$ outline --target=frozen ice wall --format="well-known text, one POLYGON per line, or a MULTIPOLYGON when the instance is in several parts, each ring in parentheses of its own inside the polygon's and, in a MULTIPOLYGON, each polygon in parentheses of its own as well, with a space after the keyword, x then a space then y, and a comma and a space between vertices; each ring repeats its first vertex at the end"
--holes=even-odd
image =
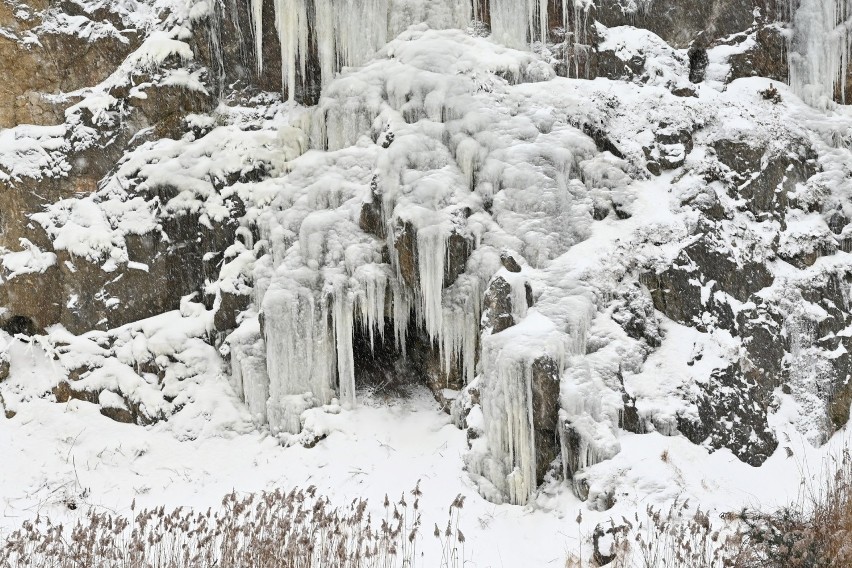
MULTIPOLYGON (((537 485, 536 473, 538 468, 537 436, 542 436, 535 428, 534 392, 542 387, 536 382, 552 378, 537 376, 533 369, 536 363, 544 360, 552 361, 559 376, 565 359, 567 336, 557 330, 553 322, 539 313, 533 312, 516 325, 500 333, 483 338, 482 379, 480 386, 481 402, 487 445, 487 452, 477 459, 470 460, 469 465, 474 473, 485 476, 511 504, 526 504, 537 485)), ((555 436, 552 429, 549 434, 555 436)))
MULTIPOLYGON (((565 315, 549 300, 530 310, 527 272, 504 276, 511 284, 513 327, 480 341, 480 318, 484 293, 508 250, 531 271, 545 270, 575 244, 587 238, 592 220, 590 190, 624 178, 614 157, 603 159, 593 140, 574 125, 577 119, 553 113, 526 84, 548 85, 555 71, 528 50, 516 50, 460 30, 435 30, 415 25, 379 49, 370 63, 330 80, 317 107, 296 112, 292 121, 302 129, 282 129, 280 137, 309 138, 313 148, 292 159, 274 177, 241 189, 260 237, 254 248, 265 253, 254 265, 255 305, 260 311, 257 336, 232 350, 233 380, 251 407, 268 388, 265 411, 270 428, 284 439, 300 431, 304 409, 338 400, 343 407, 357 404, 354 356, 356 341, 391 342, 404 354, 411 326, 437 357, 444 382, 432 387, 457 389, 478 380, 483 389, 484 448, 473 467, 497 489, 495 499, 525 504, 556 455, 540 454, 544 445, 558 453, 559 382, 566 357, 585 350, 590 304, 565 315), (266 345, 266 374, 254 372, 252 356, 258 345, 266 345), (533 400, 549 400, 547 419, 535 418, 542 407, 533 400)), ((411 13, 456 18, 437 3, 411 5, 411 13)), ((564 297, 565 273, 555 267, 551 297, 564 297)), ((578 96, 575 106, 559 91, 560 102, 582 114, 586 107, 578 96)))
POLYGON ((791 11, 793 32, 790 41, 789 57, 790 85, 809 104, 823 108, 829 106, 834 98, 845 104, 848 100, 846 91, 849 61, 852 50, 852 0, 801 0, 797 10, 791 11))

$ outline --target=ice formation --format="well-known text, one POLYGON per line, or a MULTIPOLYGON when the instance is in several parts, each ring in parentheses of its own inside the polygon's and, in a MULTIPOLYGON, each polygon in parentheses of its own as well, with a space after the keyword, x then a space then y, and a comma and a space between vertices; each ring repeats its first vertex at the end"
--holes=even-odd
POLYGON ((790 83, 794 91, 810 104, 824 108, 837 96, 842 103, 847 103, 847 74, 852 47, 852 0, 802 0, 794 12, 791 7, 793 32, 790 41, 789 59, 790 83))
MULTIPOLYGON (((304 409, 338 400, 345 407, 355 405, 354 331, 359 328, 373 350, 378 342, 390 340, 405 357, 409 326, 418 327, 437 355, 449 389, 451 374, 468 385, 481 375, 484 425, 492 435, 477 467, 511 502, 525 503, 536 487, 537 462, 532 414, 533 366, 546 359, 560 369, 567 355, 585 353, 589 317, 588 304, 574 314, 528 312, 529 284, 526 275, 502 272, 511 286, 512 319, 519 325, 480 344, 480 315, 485 287, 500 267, 501 250, 517 249, 533 268, 543 268, 587 235, 590 220, 588 190, 625 184, 624 163, 599 157, 594 141, 565 120, 522 102, 525 95, 511 94, 510 86, 554 78, 553 70, 528 51, 516 51, 461 31, 437 31, 416 25, 382 48, 388 29, 348 35, 334 2, 315 2, 319 21, 315 33, 325 85, 318 107, 294 117, 318 151, 294 155, 281 179, 264 182, 271 190, 252 187, 251 194, 276 195, 259 216, 260 247, 269 251, 254 268, 255 303, 261 310, 262 338, 232 344, 232 379, 256 417, 263 414, 254 403, 267 387, 266 419, 274 433, 297 434, 304 425, 304 409), (335 70, 373 55, 377 57, 363 69, 329 80, 335 70), (268 373, 255 372, 253 355, 265 341, 268 373), (516 96, 522 112, 495 100, 516 96), (488 75, 481 74, 483 53, 488 53, 488 75), (369 228, 363 224, 366 207, 373 213, 369 228), (387 323, 394 337, 384 338, 387 323)), ((456 3, 365 3, 364 10, 392 10, 390 29, 424 18, 441 27, 458 26, 471 16, 456 3)), ((492 23, 524 17, 513 44, 523 47, 546 38, 549 2, 492 4, 492 23)), ((549 435, 556 445, 556 413, 549 435)))

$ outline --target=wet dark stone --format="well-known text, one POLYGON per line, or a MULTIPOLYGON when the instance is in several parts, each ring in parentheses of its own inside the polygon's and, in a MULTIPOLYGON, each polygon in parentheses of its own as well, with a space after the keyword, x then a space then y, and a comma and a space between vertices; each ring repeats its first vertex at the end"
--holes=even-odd
POLYGON ((517 273, 521 271, 521 267, 512 255, 505 252, 501 254, 500 260, 503 266, 510 272, 517 273))
POLYGON ((692 83, 700 83, 704 81, 706 73, 706 69, 709 63, 709 61, 706 49, 698 47, 691 47, 688 53, 690 66, 689 79, 692 83))

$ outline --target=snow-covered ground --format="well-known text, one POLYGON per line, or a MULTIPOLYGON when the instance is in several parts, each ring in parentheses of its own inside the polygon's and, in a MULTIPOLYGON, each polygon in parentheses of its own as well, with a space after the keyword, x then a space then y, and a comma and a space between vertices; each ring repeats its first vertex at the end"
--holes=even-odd
MULTIPOLYGON (((421 482, 424 526, 446 523, 448 506, 459 492, 466 497, 460 525, 467 538, 468 567, 563 566, 568 554, 589 550, 588 538, 597 523, 645 512, 646 505, 667 506, 674 498, 688 498, 712 512, 717 523, 721 513, 747 507, 770 509, 798 497, 802 480, 819 480, 830 459, 850 444, 846 431, 839 432, 826 446, 816 449, 785 421, 785 406, 776 414, 777 425, 792 455, 781 449, 760 468, 749 467, 723 449, 712 454, 679 436, 621 434, 622 451, 613 459, 596 465, 590 477, 616 487, 614 508, 599 513, 577 499, 568 485, 557 481, 547 484, 529 506, 496 505, 483 499, 464 469, 465 433, 454 426, 426 389, 415 389, 409 398, 388 400, 361 393, 361 405, 341 414, 322 414, 330 435, 311 448, 281 446, 276 438, 251 428, 247 413, 221 377, 211 379, 205 391, 208 400, 191 402, 206 408, 201 413, 146 427, 118 423, 101 415, 97 406, 80 400, 61 405, 40 397, 39 387, 57 378, 58 366, 39 346, 14 340, 10 348, 13 364, 9 387, 28 399, 11 421, 0 418, 0 534, 37 515, 70 522, 92 509, 128 515, 134 499, 138 507, 217 507, 225 494, 314 485, 334 503, 345 505, 354 497, 366 497, 378 514, 385 494, 396 497, 421 482)), ((441 549, 427 529, 423 538, 423 566, 437 566, 441 549)))

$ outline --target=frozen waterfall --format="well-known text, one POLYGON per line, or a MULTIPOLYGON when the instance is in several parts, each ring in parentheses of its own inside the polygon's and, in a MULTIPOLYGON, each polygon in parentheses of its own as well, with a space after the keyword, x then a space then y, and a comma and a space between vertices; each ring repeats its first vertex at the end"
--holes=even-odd
POLYGON ((795 11, 791 8, 793 33, 789 41, 789 61, 790 83, 794 91, 809 104, 822 108, 828 107, 835 98, 845 104, 847 100, 846 85, 850 53, 852 49, 852 0, 802 0, 795 11))

